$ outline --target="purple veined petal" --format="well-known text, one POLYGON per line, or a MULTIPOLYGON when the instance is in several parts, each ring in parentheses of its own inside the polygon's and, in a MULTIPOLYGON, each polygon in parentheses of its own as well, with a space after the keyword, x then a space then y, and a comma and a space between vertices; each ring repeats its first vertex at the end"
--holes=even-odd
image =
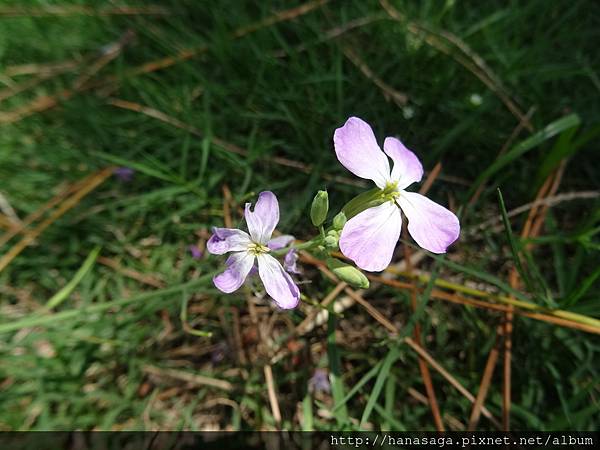
POLYGON ((273 257, 265 253, 257 255, 258 263, 258 267, 259 275, 265 287, 267 293, 282 309, 290 309, 296 307, 299 301, 300 295, 299 290, 288 273, 286 273, 280 263, 273 257))
POLYGON ((294 241, 295 240, 294 236, 290 235, 280 235, 282 236, 275 237, 268 241, 268 247, 272 250, 278 250, 284 248, 294 241))
POLYGON ((334 137, 334 146, 337 157, 341 164, 351 172, 359 177, 373 180, 378 187, 383 189, 388 181, 390 181, 390 172, 389 161, 378 145, 376 139, 370 126, 360 118, 354 117, 350 117, 342 127, 335 130, 334 137))
POLYGON ((402 223, 400 210, 393 202, 387 201, 379 206, 367 209, 349 220, 345 225, 342 231, 339 242, 340 249, 344 255, 354 261, 359 268, 368 271, 382 271, 390 264, 396 244, 400 235, 402 223))
POLYGON ((403 145, 401 141, 393 137, 387 137, 384 142, 384 151, 394 162, 391 176, 394 181, 398 182, 398 189, 404 189, 410 185, 421 180, 423 173, 423 167, 417 156, 403 145))
POLYGON ((223 228, 214 227, 213 230, 213 234, 207 242, 207 249, 210 253, 218 255, 233 251, 245 251, 251 242, 249 235, 245 232, 239 229, 223 228))
POLYGON ((213 278, 214 285, 220 290, 225 293, 230 293, 236 291, 244 282, 254 263, 255 256, 247 252, 243 251, 241 252, 236 252, 229 256, 226 262, 227 269, 213 278))
POLYGON ((297 267, 298 254, 296 249, 291 248, 285 255, 284 260, 283 266, 285 270, 289 273, 296 274, 296 275, 301 274, 297 267))
POLYGON ((402 192, 397 201, 400 207, 408 219, 408 231, 415 241, 423 248, 437 254, 445 253, 449 245, 456 241, 460 233, 460 225, 457 216, 449 210, 420 194, 412 192, 402 192))
POLYGON ((260 193, 253 212, 251 209, 251 204, 246 202, 245 209, 245 217, 251 237, 256 242, 266 245, 268 242, 279 220, 279 208, 276 196, 271 191, 265 191, 260 193))

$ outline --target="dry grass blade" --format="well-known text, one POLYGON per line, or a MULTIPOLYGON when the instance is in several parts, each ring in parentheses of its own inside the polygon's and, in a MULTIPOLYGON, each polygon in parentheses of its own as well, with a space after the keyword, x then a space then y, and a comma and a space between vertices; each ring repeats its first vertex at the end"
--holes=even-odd
POLYGON ((46 63, 32 63, 8 66, 5 68, 4 75, 8 77, 12 77, 24 75, 32 75, 45 76, 63 72, 74 69, 80 65, 80 61, 76 60, 67 60, 63 61, 46 63))
POLYGON ((359 55, 348 45, 342 44, 341 47, 344 54, 363 74, 368 79, 374 83, 382 92, 385 99, 388 101, 392 100, 396 105, 401 107, 406 105, 408 102, 408 96, 404 93, 397 91, 379 78, 359 55))
POLYGON ((259 30, 276 24, 282 22, 292 20, 326 4, 330 0, 314 0, 305 3, 297 7, 282 11, 276 12, 272 15, 262 20, 244 27, 238 28, 233 34, 234 38, 239 38, 259 30))
MULTIPOLYGON (((507 217, 511 218, 535 208, 542 206, 544 206, 548 208, 553 207, 561 203, 577 200, 591 199, 600 198, 600 191, 579 191, 577 192, 569 192, 546 197, 530 202, 513 209, 507 213, 507 217)), ((480 224, 474 228, 470 229, 468 232, 469 235, 473 235, 484 229, 494 228, 500 225, 501 227, 502 216, 498 216, 480 224)))
POLYGON ((25 230, 27 226, 39 219, 44 213, 58 204, 67 196, 79 189, 79 187, 87 180, 83 180, 73 184, 63 189, 56 195, 46 203, 25 218, 18 227, 14 227, 0 237, 0 247, 7 243, 12 238, 25 230))
MULTIPOLYGON (((113 98, 108 101, 109 104, 116 107, 140 113, 166 123, 175 127, 189 132, 199 137, 203 137, 202 132, 197 128, 178 119, 168 115, 161 111, 134 102, 113 98)), ((263 157, 262 159, 279 165, 296 169, 306 173, 312 173, 313 167, 307 164, 281 157, 274 156, 272 157, 263 157)), ((225 151, 243 156, 248 156, 248 151, 234 144, 224 140, 216 136, 211 136, 211 141, 216 145, 225 151)), ((356 186, 364 187, 367 184, 359 180, 323 174, 323 178, 328 180, 356 186)))
POLYGON ((0 272, 5 269, 12 260, 17 256, 38 237, 39 237, 44 230, 69 210, 78 204, 80 200, 92 191, 109 177, 113 173, 113 168, 109 167, 88 177, 76 192, 72 196, 67 198, 58 206, 56 210, 51 213, 48 218, 43 221, 32 230, 26 233, 22 239, 18 242, 6 253, 0 259, 0 272))
POLYGON ((174 369, 161 368, 150 365, 145 365, 142 369, 144 372, 154 376, 163 378, 164 377, 172 378, 189 384, 194 386, 201 387, 207 386, 216 388, 230 392, 234 390, 233 384, 227 381, 191 373, 174 369))
MULTIPOLYGON (((425 386, 428 399, 428 403, 431 409, 437 431, 443 431, 445 430, 439 409, 439 407, 428 367, 423 359, 419 356, 418 363, 423 382, 425 386)), ((410 301, 412 313, 415 314, 417 309, 416 286, 413 285, 410 291, 411 300, 410 301)), ((416 323, 414 327, 414 331, 413 335, 416 342, 422 345, 421 330, 420 324, 416 323)), ((404 247, 405 261, 410 261, 411 257, 411 250, 406 244, 404 247)), ((409 262, 407 265, 407 270, 410 274, 412 271, 412 266, 409 262)))
MULTIPOLYGON (((366 16, 350 21, 343 25, 335 27, 324 33, 324 36, 314 43, 322 43, 341 36, 346 33, 353 30, 383 19, 387 16, 379 15, 369 15, 371 16, 366 16)), ((272 55, 277 58, 283 58, 290 54, 291 52, 284 49, 273 51, 272 55)), ((309 45, 303 43, 292 48, 293 52, 298 53, 305 51, 309 48, 309 45)))
POLYGON ((418 36, 424 36, 424 39, 427 44, 452 57, 472 73, 500 98, 510 112, 517 117, 518 120, 523 122, 528 130, 533 131, 533 127, 530 122, 511 97, 498 78, 489 68, 482 58, 475 53, 468 45, 457 36, 446 31, 441 31, 433 30, 421 23, 409 20, 399 11, 390 4, 388 0, 380 0, 380 3, 392 18, 404 24, 409 32, 418 36), (458 54, 455 50, 459 50, 458 54))
POLYGON ((442 166, 441 162, 438 162, 429 174, 419 190, 419 194, 425 195, 430 189, 434 181, 439 177, 441 172, 442 166))
POLYGON ((0 193, 0 211, 4 215, 5 220, 10 224, 10 228, 19 227, 22 223, 22 222, 12 206, 9 201, 1 191, 0 193))
MULTIPOLYGON (((473 403, 475 402, 475 397, 453 376, 448 372, 424 349, 415 342, 409 336, 403 340, 408 345, 434 369, 441 375, 457 390, 466 398, 473 403)), ((487 408, 483 407, 481 408, 482 414, 492 422, 497 428, 501 428, 500 422, 498 422, 487 408)))
POLYGON ((90 79, 94 76, 105 66, 117 57, 125 46, 131 41, 134 35, 132 31, 128 31, 117 41, 107 46, 100 56, 89 65, 84 72, 77 77, 71 88, 62 90, 59 94, 38 96, 31 101, 11 111, 0 113, 0 124, 7 124, 17 122, 36 113, 42 112, 52 108, 62 102, 67 100, 77 93, 86 90, 86 85, 90 79))
MULTIPOLYGON (((475 307, 492 311, 501 312, 505 313, 509 311, 509 306, 465 297, 454 294, 437 289, 431 291, 431 298, 457 304, 475 307)), ((515 314, 569 328, 595 334, 600 334, 600 328, 584 324, 567 319, 542 313, 529 311, 516 308, 513 311, 515 314)), ((367 278, 372 281, 377 282, 392 287, 400 289, 412 289, 414 284, 386 278, 376 275, 368 274, 367 278)))
POLYGON ((170 15, 169 10, 159 5, 150 5, 135 7, 129 6, 96 8, 82 5, 67 5, 63 6, 55 5, 47 5, 43 7, 10 6, 0 8, 0 17, 34 17, 57 16, 85 15, 98 16, 123 15, 170 15))
POLYGON ((233 198, 230 190, 226 183, 222 186, 223 196, 223 211, 224 223, 226 228, 233 228, 233 221, 231 215, 231 205, 233 205, 233 198))
POLYGON ((277 397, 273 376, 272 369, 268 364, 264 366, 264 370, 265 378, 267 386, 268 394, 272 415, 278 429, 281 425, 281 414, 277 397))
POLYGON ((123 268, 118 261, 114 260, 114 259, 102 256, 97 257, 98 262, 112 269, 116 272, 147 285, 157 288, 161 288, 165 287, 165 283, 162 281, 158 275, 153 275, 143 274, 137 271, 131 269, 123 268))
POLYGON ((468 431, 474 431, 478 423, 483 405, 488 392, 491 381, 499 355, 499 342, 496 343, 489 354, 475 402, 472 409, 468 425, 468 431))
MULTIPOLYGON (((489 355, 486 363, 486 367, 480 385, 476 402, 473 407, 469 423, 469 429, 474 430, 478 422, 480 411, 483 406, 498 358, 498 349, 502 341, 503 344, 503 381, 502 396, 503 402, 502 429, 506 431, 510 430, 511 386, 511 365, 512 343, 513 318, 515 311, 513 306, 509 305, 508 309, 505 314, 504 320, 497 326, 497 333, 496 342, 489 355)), ((538 213, 537 205, 530 210, 528 216, 521 233, 521 237, 525 238, 532 235, 532 224, 538 213)), ((553 173, 546 180, 538 192, 535 201, 537 201, 547 195, 554 195, 556 189, 552 192, 551 184, 557 188, 558 184, 556 182, 552 183, 553 173)), ((515 266, 513 266, 509 275, 509 280, 510 286, 514 289, 519 289, 519 275, 515 266)))
MULTIPOLYGON (((428 366, 423 358, 419 357, 418 363, 423 382, 425 386, 429 404, 437 431, 446 431, 444 426, 428 366)), ((418 193, 425 195, 429 190, 440 173, 442 167, 441 162, 438 162, 421 187, 418 193)), ((404 256, 404 260, 406 263, 406 270, 410 275, 413 269, 411 249, 408 245, 403 244, 404 256)), ((417 310, 417 290, 415 284, 410 290, 410 299, 412 313, 415 314, 417 310)), ((420 324, 416 323, 414 327, 414 340, 422 346, 421 329, 420 324)), ((404 224, 404 234, 408 233, 404 224)))
POLYGON ((12 84, 8 87, 0 90, 0 102, 1 102, 13 96, 28 90, 53 77, 61 73, 57 71, 56 73, 45 73, 33 78, 27 80, 18 84, 12 84))
POLYGON ((323 300, 318 307, 315 307, 295 329, 294 335, 301 336, 311 331, 316 326, 321 324, 316 321, 319 312, 326 311, 327 306, 332 303, 347 286, 346 282, 339 282, 335 287, 323 300))
MULTIPOLYGON (((231 35, 232 39, 237 39, 262 29, 285 21, 294 19, 324 5, 329 0, 315 0, 306 3, 297 7, 275 13, 267 18, 246 26, 234 30, 231 35)), ((125 76, 134 76, 153 72, 167 68, 182 62, 196 57, 208 51, 209 46, 204 45, 193 48, 185 49, 174 56, 170 56, 147 62, 127 72, 125 76)), ((106 80, 110 83, 115 82, 114 78, 106 80)))
MULTIPOLYGON (((443 377, 456 389, 471 402, 475 402, 475 397, 451 374, 447 371, 424 349, 410 337, 406 337, 403 341, 443 377)), ((390 322, 374 307, 358 293, 349 287, 344 290, 351 298, 364 307, 367 312, 393 335, 399 335, 399 330, 390 322)), ((301 257, 303 261, 315 265, 325 276, 333 281, 338 282, 337 277, 327 269, 322 261, 317 260, 304 252, 301 252, 301 257)), ((498 429, 501 425, 493 416, 489 410, 484 407, 482 412, 498 429)))
MULTIPOLYGON (((88 83, 92 75, 117 56, 118 52, 109 51, 104 53, 92 67, 77 80, 72 89, 65 89, 54 95, 45 95, 37 98, 13 111, 0 113, 0 123, 13 123, 39 112, 43 112, 52 108, 76 94, 95 87, 105 87, 119 83, 115 77, 107 77, 99 83, 88 83)), ((239 28, 232 33, 232 38, 237 39, 266 27, 301 16, 325 4, 329 0, 314 0, 297 7, 275 13, 265 19, 244 27, 239 28)), ((123 76, 129 77, 161 70, 198 56, 208 50, 209 46, 203 45, 195 48, 185 49, 175 55, 147 62, 126 72, 123 76)))

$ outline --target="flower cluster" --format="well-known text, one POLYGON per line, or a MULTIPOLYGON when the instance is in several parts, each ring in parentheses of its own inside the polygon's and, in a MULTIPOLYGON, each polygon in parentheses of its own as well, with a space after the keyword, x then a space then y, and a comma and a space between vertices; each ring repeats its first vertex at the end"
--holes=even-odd
MULTIPOLYGON (((356 117, 351 117, 334 134, 335 153, 340 163, 356 176, 374 181, 376 188, 355 197, 335 217, 330 228, 325 231, 324 224, 328 211, 327 192, 321 191, 315 196, 311 210, 311 221, 320 231, 318 236, 300 246, 304 249, 313 249, 318 256, 325 260, 332 271, 343 280, 358 287, 368 287, 368 280, 356 268, 331 257, 331 251, 338 249, 359 268, 368 271, 382 271, 390 264, 401 233, 403 212, 407 218, 409 235, 423 248, 434 253, 445 253, 449 245, 456 241, 460 232, 459 220, 452 212, 420 194, 405 190, 413 184, 421 181, 423 168, 417 156, 394 137, 386 137, 381 151, 370 125, 356 117), (394 163, 391 170, 389 159, 394 163)), ((289 274, 299 274, 296 264, 298 246, 293 247, 294 237, 289 235, 271 237, 279 221, 279 207, 277 199, 271 191, 261 192, 253 211, 249 202, 245 206, 245 218, 249 233, 238 229, 216 228, 207 245, 208 252, 218 255, 229 253, 225 271, 215 276, 213 280, 216 287, 223 292, 230 293, 238 290, 255 267, 268 295, 283 309, 293 308, 299 303, 300 291, 289 274), (283 267, 274 256, 285 253, 283 267)))

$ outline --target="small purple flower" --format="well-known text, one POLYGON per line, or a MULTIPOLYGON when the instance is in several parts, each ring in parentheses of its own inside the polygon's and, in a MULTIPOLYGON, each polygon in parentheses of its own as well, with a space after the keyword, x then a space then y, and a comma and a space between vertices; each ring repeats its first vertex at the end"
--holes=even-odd
POLYGON ((313 392, 322 392, 329 393, 331 389, 327 371, 324 369, 319 368, 315 370, 313 375, 309 381, 309 390, 313 392))
POLYGON ((401 210, 408 217, 408 232, 420 246, 434 253, 445 253, 447 248, 458 238, 460 231, 459 219, 452 212, 422 195, 404 190, 410 185, 421 180, 423 173, 423 168, 417 156, 403 145, 400 140, 389 136, 385 139, 382 152, 369 125, 358 117, 350 117, 341 128, 336 129, 334 136, 334 145, 337 158, 349 171, 362 178, 373 180, 386 201, 380 205, 365 210, 348 220, 341 233, 339 244, 341 252, 356 263, 361 269, 369 271, 380 271, 386 268, 391 261, 396 244, 400 236, 402 224, 401 210), (394 165, 391 171, 387 155, 393 160, 394 165))
POLYGON ((129 182, 132 180, 135 173, 135 170, 131 168, 127 167, 118 167, 114 169, 113 173, 120 181, 125 182, 129 182))
POLYGON ((279 220, 279 208, 276 196, 270 190, 260 193, 253 212, 250 203, 245 204, 245 218, 250 234, 238 229, 222 228, 215 228, 213 236, 207 241, 207 248, 210 253, 218 255, 232 252, 226 261, 227 269, 213 278, 214 285, 223 292, 228 293, 236 291, 244 282, 257 260, 258 272, 267 293, 281 308, 288 309, 293 308, 298 304, 300 296, 299 290, 288 273, 283 268, 279 262, 268 253, 275 247, 281 245, 280 238, 271 239, 272 234, 279 220))
POLYGON ((283 266, 286 271, 293 274, 297 275, 301 273, 298 269, 297 266, 298 255, 296 249, 291 248, 286 254, 284 258, 284 262, 283 266))
POLYGON ((188 251, 189 251, 193 259, 197 259, 195 260, 202 258, 203 254, 203 253, 197 245, 189 245, 188 247, 188 251))

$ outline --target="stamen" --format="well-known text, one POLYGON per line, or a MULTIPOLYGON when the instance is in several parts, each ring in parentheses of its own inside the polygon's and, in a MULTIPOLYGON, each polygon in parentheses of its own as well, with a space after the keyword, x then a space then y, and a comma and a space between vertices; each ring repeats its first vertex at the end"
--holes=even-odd
POLYGON ((271 250, 267 246, 257 243, 252 242, 254 243, 249 244, 247 250, 248 252, 253 254, 254 255, 258 255, 263 253, 267 253, 271 250))

